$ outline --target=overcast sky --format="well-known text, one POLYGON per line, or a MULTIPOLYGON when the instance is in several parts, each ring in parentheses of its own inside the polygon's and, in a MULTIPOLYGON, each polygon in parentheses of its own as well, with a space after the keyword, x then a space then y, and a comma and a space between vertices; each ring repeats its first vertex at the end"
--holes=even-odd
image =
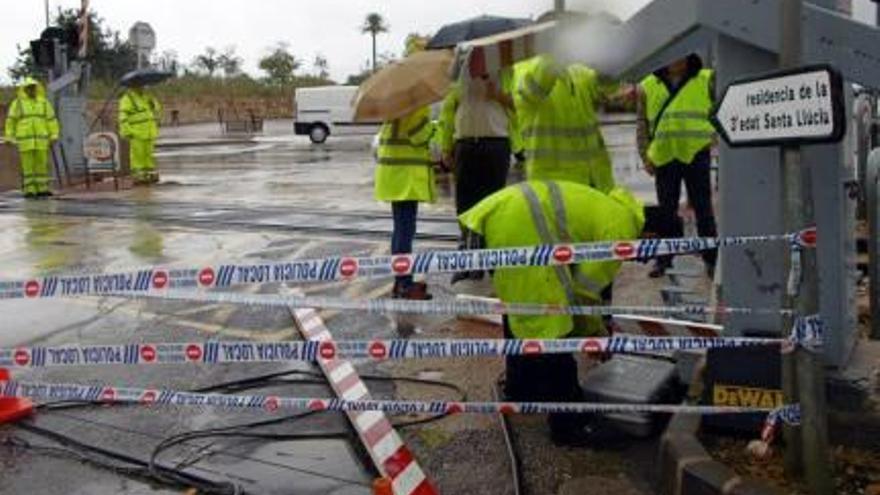
MULTIPOLYGON (((329 60, 332 78, 343 81, 350 74, 358 72, 371 55, 370 37, 359 33, 367 12, 379 12, 390 23, 390 32, 378 38, 379 51, 401 52, 405 35, 411 32, 432 33, 444 24, 482 14, 527 17, 536 16, 553 7, 553 0, 186 0, 91 0, 91 5, 113 29, 121 31, 126 37, 130 26, 137 21, 149 22, 157 33, 158 43, 157 52, 172 50, 177 52, 182 63, 188 63, 207 46, 222 48, 233 45, 245 61, 244 70, 257 75, 256 61, 277 41, 287 41, 295 55, 307 62, 303 69, 309 71, 316 54, 321 53, 329 60)), ((0 20, 0 82, 9 83, 7 69, 15 60, 17 43, 25 46, 28 40, 38 37, 45 24, 44 0, 4 0, 0 20)), ((598 6, 625 19, 649 0, 567 0, 571 7, 598 6)), ((49 0, 53 12, 59 7, 79 7, 80 0, 49 0)), ((856 10, 860 12, 869 0, 856 0, 856 10)))
MULTIPOLYGON (((381 13, 390 25, 390 32, 378 38, 379 51, 401 52, 405 35, 411 32, 432 33, 444 24, 482 14, 524 17, 536 16, 551 8, 554 0, 202 0, 91 0, 91 6, 106 20, 107 24, 127 36, 128 28, 137 21, 149 22, 157 33, 158 43, 157 51, 174 50, 179 54, 181 62, 188 63, 207 46, 221 48, 232 45, 245 60, 245 71, 257 74, 256 62, 268 47, 279 41, 288 42, 295 55, 307 61, 305 69, 309 71, 316 54, 321 53, 329 59, 332 77, 341 80, 358 71, 371 56, 370 36, 360 34, 360 27, 369 11, 381 13)), ((8 82, 7 68, 15 61, 15 46, 37 37, 45 25, 44 0, 3 0, 0 30, 0 81, 8 82)), ((646 0, 607 0, 619 14, 628 14, 646 0)), ((49 0, 53 13, 59 7, 78 7, 80 0, 49 0)), ((588 0, 568 0, 572 3, 601 3, 588 0)))

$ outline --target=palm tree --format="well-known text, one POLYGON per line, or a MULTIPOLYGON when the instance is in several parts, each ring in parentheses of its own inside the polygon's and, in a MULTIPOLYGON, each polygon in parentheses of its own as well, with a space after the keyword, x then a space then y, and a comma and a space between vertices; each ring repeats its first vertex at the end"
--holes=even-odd
POLYGON ((362 33, 370 33, 372 38, 372 69, 375 73, 377 60, 376 36, 380 33, 388 32, 389 26, 381 15, 374 12, 367 15, 365 22, 361 29, 362 33))

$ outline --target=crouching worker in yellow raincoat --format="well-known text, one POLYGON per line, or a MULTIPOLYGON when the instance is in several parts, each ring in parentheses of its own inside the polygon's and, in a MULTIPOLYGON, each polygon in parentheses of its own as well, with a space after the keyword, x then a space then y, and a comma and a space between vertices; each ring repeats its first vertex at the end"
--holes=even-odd
POLYGON ((52 195, 50 188, 52 178, 49 169, 49 151, 52 144, 59 137, 59 125, 52 105, 46 97, 44 87, 36 80, 28 76, 19 84, 17 97, 9 106, 5 129, 6 138, 17 146, 19 152, 22 175, 23 194, 28 199, 48 197, 52 195))
MULTIPOLYGON (((490 196, 459 217, 461 224, 485 237, 487 249, 634 239, 640 236, 645 222, 643 205, 626 190, 614 188, 607 194, 588 186, 572 182, 537 180, 510 186, 490 196)), ((534 267, 494 270, 493 281, 498 296, 506 303, 552 304, 566 306, 598 305, 602 303, 601 293, 612 284, 621 264, 617 260, 564 266, 534 267)), ((577 363, 572 355, 539 355, 507 357, 505 394, 508 400, 527 402, 577 402, 583 399, 577 376, 577 363)), ((600 316, 510 316, 504 317, 505 337, 521 339, 553 339, 604 335, 605 330, 600 316)), ((552 414, 548 419, 553 442, 566 445, 581 445, 589 441, 585 418, 574 414, 552 414)))
POLYGON ((154 96, 145 91, 142 86, 131 86, 122 96, 119 101, 119 127, 121 137, 130 140, 130 162, 131 174, 135 184, 141 185, 159 182, 159 176, 155 169, 154 151, 155 143, 159 133, 159 124, 162 114, 162 106, 154 96))

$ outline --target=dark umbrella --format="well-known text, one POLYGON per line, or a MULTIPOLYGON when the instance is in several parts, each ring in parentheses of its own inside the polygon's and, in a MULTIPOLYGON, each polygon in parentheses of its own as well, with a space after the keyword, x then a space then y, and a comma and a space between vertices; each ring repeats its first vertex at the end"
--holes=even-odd
POLYGON ((173 77, 174 73, 151 69, 137 69, 126 74, 120 79, 119 84, 126 87, 137 86, 146 86, 155 85, 173 77))
POLYGON ((447 25, 441 28, 429 42, 426 48, 433 49, 451 48, 462 42, 494 35, 503 32, 517 29, 532 23, 532 21, 525 19, 508 18, 492 16, 480 16, 471 19, 447 25))

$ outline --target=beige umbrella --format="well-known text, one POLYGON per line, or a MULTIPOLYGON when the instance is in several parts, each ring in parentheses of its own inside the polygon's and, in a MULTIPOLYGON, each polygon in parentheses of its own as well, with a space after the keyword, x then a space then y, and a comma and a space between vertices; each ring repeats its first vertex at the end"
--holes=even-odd
POLYGON ((402 117, 423 106, 431 104, 444 98, 451 84, 450 73, 453 56, 451 49, 419 52, 391 64, 380 70, 361 85, 355 97, 354 104, 355 109, 354 122, 387 121, 402 117))

